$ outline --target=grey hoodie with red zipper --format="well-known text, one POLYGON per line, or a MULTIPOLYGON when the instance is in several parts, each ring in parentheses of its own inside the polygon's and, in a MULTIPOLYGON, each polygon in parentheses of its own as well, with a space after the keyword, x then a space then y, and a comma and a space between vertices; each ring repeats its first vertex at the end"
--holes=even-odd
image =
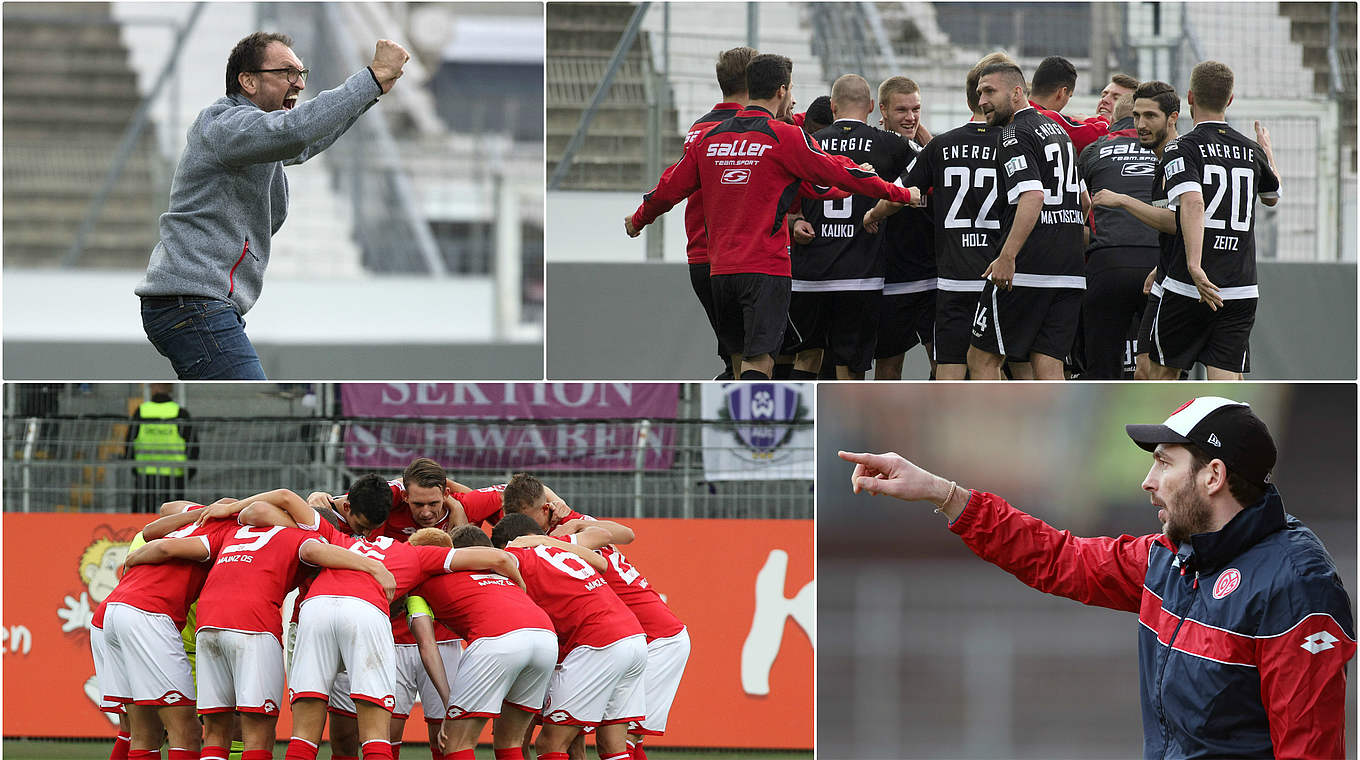
POLYGON ((160 240, 152 252, 145 277, 135 287, 137 296, 200 296, 231 302, 243 316, 258 299, 270 254, 270 237, 280 229, 287 215, 288 187, 283 165, 302 163, 331 145, 383 94, 373 74, 365 67, 341 84, 289 109, 266 112, 239 93, 224 97, 202 110, 188 131, 187 143, 172 181, 169 209, 159 220, 160 240))

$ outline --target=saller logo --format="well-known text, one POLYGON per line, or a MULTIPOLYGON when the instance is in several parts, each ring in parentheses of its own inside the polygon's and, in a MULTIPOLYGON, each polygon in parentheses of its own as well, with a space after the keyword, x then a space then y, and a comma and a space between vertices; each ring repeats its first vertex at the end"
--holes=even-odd
POLYGON ((744 184, 748 183, 750 176, 750 169, 744 168, 738 169, 729 169, 724 171, 721 176, 720 181, 723 184, 744 184))
POLYGON ((734 143, 712 143, 707 146, 706 156, 761 156, 773 146, 769 144, 755 143, 748 140, 741 140, 734 143))

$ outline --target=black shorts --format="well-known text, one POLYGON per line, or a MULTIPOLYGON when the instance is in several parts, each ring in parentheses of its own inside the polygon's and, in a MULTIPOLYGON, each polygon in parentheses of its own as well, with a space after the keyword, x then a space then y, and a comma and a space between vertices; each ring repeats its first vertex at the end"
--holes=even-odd
POLYGON ((1140 324, 1137 335, 1135 350, 1136 354, 1146 354, 1150 352, 1153 333, 1161 299, 1156 293, 1158 289, 1154 287, 1154 292, 1147 295, 1145 305, 1143 309, 1140 324))
POLYGON ((784 348, 786 353, 821 348, 826 350, 822 365, 846 366, 853 372, 867 372, 871 366, 879 324, 879 308, 883 298, 880 290, 854 290, 846 291, 794 292, 789 311, 789 330, 785 337, 784 348))
POLYGON ((997 289, 989 280, 979 297, 971 328, 972 345, 990 353, 1003 355, 1012 361, 1029 361, 1031 354, 1038 353, 1064 361, 1071 351, 1077 331, 1083 290, 1075 288, 1058 288, 1018 286, 1009 291, 997 289))
MULTIPOLYGON (((710 325, 716 335, 716 318, 713 299, 713 294, 710 282, 710 265, 706 263, 689 263, 689 269, 691 285, 703 308, 710 325)), ((721 357, 723 352, 719 341, 718 352, 721 357)))
POLYGON ((920 292, 883 295, 878 324, 878 339, 874 357, 879 359, 902 355, 918 344, 933 344, 935 339, 936 319, 936 291, 932 289, 920 292))
POLYGON ((939 290, 936 296, 936 310, 933 347, 935 362, 942 364, 966 364, 968 349, 972 339, 971 324, 977 310, 979 292, 962 292, 939 290))
MULTIPOLYGON (((1124 249, 1106 249, 1088 259, 1086 274, 1087 287, 1083 301, 1082 318, 1083 331, 1077 342, 1083 347, 1079 353, 1083 368, 1082 379, 1116 380, 1131 377, 1133 352, 1130 347, 1137 336, 1142 314, 1147 303, 1142 287, 1148 271, 1156 265, 1155 248, 1150 263, 1140 261, 1131 266, 1116 266, 1120 256, 1131 258, 1124 249)), ((1134 253, 1142 253, 1141 249, 1127 249, 1134 253)))
POLYGON ((1216 312, 1198 300, 1167 291, 1163 295, 1156 311, 1150 333, 1149 358, 1159 365, 1189 371, 1197 361, 1207 366, 1233 372, 1250 373, 1249 340, 1257 305, 1257 298, 1226 300, 1216 312))
POLYGON ((788 277, 756 273, 722 274, 709 277, 713 293, 718 338, 725 354, 751 358, 779 352, 788 317, 792 279, 788 277))

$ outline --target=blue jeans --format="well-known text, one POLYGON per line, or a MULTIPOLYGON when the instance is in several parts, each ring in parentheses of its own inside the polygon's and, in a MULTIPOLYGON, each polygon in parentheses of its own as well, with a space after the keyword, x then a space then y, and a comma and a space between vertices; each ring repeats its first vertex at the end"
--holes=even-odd
POLYGON ((171 296, 142 299, 141 312, 145 332, 159 353, 169 359, 178 378, 182 380, 267 380, 255 349, 244 332, 245 323, 231 302, 171 296))

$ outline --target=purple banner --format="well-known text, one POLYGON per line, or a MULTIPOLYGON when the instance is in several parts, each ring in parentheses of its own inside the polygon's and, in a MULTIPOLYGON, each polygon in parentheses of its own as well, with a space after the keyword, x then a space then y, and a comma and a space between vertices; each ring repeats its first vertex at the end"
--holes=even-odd
POLYGON ((678 384, 606 383, 342 383, 341 396, 343 414, 348 417, 427 418, 429 422, 356 422, 345 433, 345 461, 352 467, 401 470, 415 457, 427 456, 452 469, 599 470, 669 469, 673 461, 673 426, 644 424, 642 418, 673 420, 678 412, 678 384), (476 419, 472 422, 448 422, 447 418, 476 419))

